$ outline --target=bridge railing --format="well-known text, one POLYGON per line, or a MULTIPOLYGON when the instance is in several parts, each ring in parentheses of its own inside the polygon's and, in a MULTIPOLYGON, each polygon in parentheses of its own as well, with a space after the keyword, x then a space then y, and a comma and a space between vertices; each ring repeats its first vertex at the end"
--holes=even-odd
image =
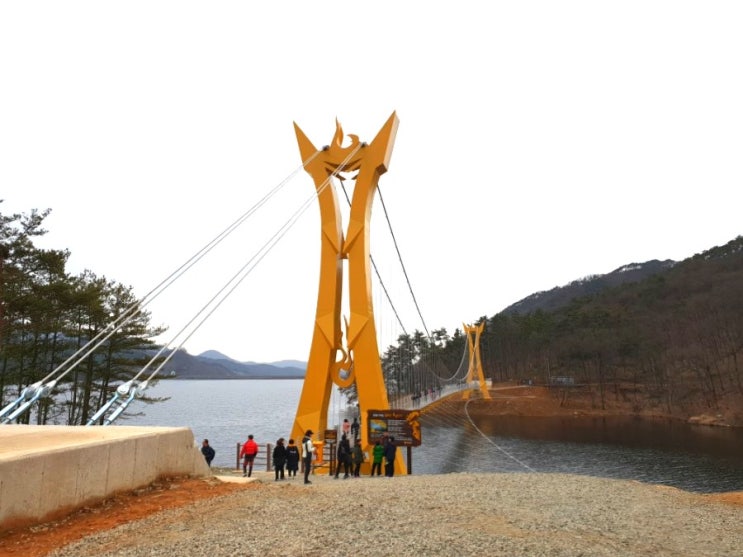
MULTIPOLYGON (((264 449, 259 451, 255 458, 254 463, 253 470, 257 471, 264 470, 268 472, 273 471, 273 467, 272 456, 275 445, 271 443, 267 443, 264 449)), ((313 462, 313 471, 318 468, 329 468, 332 474, 335 464, 335 443, 324 443, 322 453, 322 457, 313 462)), ((239 471, 242 470, 242 460, 240 456, 242 445, 239 441, 236 445, 236 465, 235 469, 239 471)), ((303 465, 304 461, 300 457, 300 469, 303 470, 303 465)))
POLYGON ((479 382, 463 382, 459 383, 446 385, 438 389, 434 389, 416 394, 397 395, 390 398, 390 405, 394 408, 409 410, 420 409, 436 401, 453 393, 469 389, 479 389, 479 382))
MULTIPOLYGON (((273 447, 269 442, 257 454, 254 460, 253 470, 262 470, 271 471, 271 458, 273 447)), ((236 470, 242 470, 242 460, 240 456, 241 449, 243 444, 239 442, 236 445, 236 470)))

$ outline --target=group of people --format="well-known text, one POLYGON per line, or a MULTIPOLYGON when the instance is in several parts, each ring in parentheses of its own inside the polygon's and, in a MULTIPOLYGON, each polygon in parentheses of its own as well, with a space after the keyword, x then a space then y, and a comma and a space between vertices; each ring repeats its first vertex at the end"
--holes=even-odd
POLYGON ((344 479, 351 477, 359 477, 361 465, 364 460, 364 455, 361 447, 361 443, 356 439, 352 448, 345 432, 341 437, 337 450, 337 461, 335 471, 335 479, 339 479, 339 474, 342 466, 344 470, 344 479))
POLYGON ((388 436, 386 432, 381 439, 377 439, 372 450, 372 466, 370 476, 374 476, 376 471, 376 476, 381 476, 382 465, 384 462, 385 477, 394 477, 394 465, 396 457, 397 448, 394 436, 388 436))
MULTIPOLYGON (((283 480, 288 476, 289 478, 296 477, 299 466, 300 457, 304 457, 304 483, 309 484, 309 476, 312 459, 315 449, 312 439, 313 431, 307 430, 302 442, 302 455, 294 440, 290 438, 287 446, 283 437, 278 439, 271 455, 275 474, 275 481, 283 480)), ((246 441, 242 446, 238 457, 242 460, 243 477, 251 477, 256 456, 259 451, 259 447, 251 433, 246 441)), ((210 467, 215 454, 214 449, 209 446, 208 440, 204 439, 201 451, 210 467)))
MULTIPOLYGON (((338 479, 342 466, 344 473, 343 479, 351 477, 360 477, 360 469, 364 459, 364 455, 360 441, 356 439, 352 448, 346 434, 342 434, 336 453, 337 459, 334 479, 338 479)), ((394 477, 394 465, 397 449, 394 436, 389 436, 385 433, 381 439, 377 439, 372 450, 372 466, 370 476, 381 476, 383 462, 385 470, 385 476, 394 477)))
MULTIPOLYGON (((272 460, 275 472, 275 481, 283 480, 288 476, 289 478, 296 477, 299 468, 300 452, 298 447, 295 443, 294 439, 290 439, 286 446, 284 437, 278 439, 272 453, 272 460)), ((252 433, 243 445, 239 456, 243 459, 243 477, 251 477, 254 462, 259 449, 252 433)))
MULTIPOLYGON (((272 458, 275 475, 275 481, 284 480, 287 475, 289 478, 296 477, 300 459, 303 458, 304 484, 310 484, 309 475, 312 469, 312 461, 316 450, 312 438, 314 431, 306 430, 302 443, 302 450, 295 444, 294 439, 290 439, 287 446, 283 437, 278 439, 272 453, 272 458)), ((354 430, 354 443, 352 447, 347 435, 343 433, 337 448, 337 460, 334 478, 338 479, 342 466, 345 480, 350 477, 360 477, 360 470, 365 458, 359 438, 354 430)), ((393 436, 389 436, 385 433, 381 439, 377 439, 372 450, 372 466, 370 476, 382 476, 382 465, 384 462, 385 476, 393 477, 397 447, 393 436)), ((251 477, 254 463, 259 447, 251 433, 242 447, 240 453, 244 477, 251 477)), ((201 451, 210 467, 216 451, 209 445, 208 439, 203 439, 201 451)), ((344 428, 348 421, 344 419, 344 428)))
POLYGON ((288 445, 284 445, 284 438, 279 438, 273 450, 272 459, 275 472, 275 481, 285 480, 285 468, 289 478, 295 477, 299 467, 300 453, 298 446, 295 444, 294 439, 289 439, 288 445))

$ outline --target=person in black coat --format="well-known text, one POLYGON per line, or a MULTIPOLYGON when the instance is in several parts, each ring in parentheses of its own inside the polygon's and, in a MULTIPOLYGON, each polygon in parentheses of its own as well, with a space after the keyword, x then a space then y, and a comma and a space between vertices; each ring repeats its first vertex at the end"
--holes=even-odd
POLYGON ((343 434, 339 443, 337 451, 337 463, 335 475, 335 479, 338 479, 341 466, 344 468, 344 479, 348 479, 350 477, 351 457, 351 450, 350 443, 346 435, 343 434))
POLYGON ((209 444, 208 439, 204 439, 202 443, 201 451, 209 467, 212 461, 215 456, 215 451, 209 444))
POLYGON ((286 467, 289 479, 296 476, 299 466, 300 455, 299 448, 295 444, 294 439, 289 439, 288 447, 287 445, 286 450, 286 467))
POLYGON ((386 462, 385 467, 385 475, 388 477, 394 477, 394 468, 396 453, 397 448, 395 444, 395 440, 393 436, 389 436, 386 440, 384 447, 384 457, 386 462))
POLYGON ((279 438, 272 454, 273 463, 275 471, 275 481, 282 480, 284 479, 284 472, 287 455, 287 450, 284 444, 284 438, 279 438))

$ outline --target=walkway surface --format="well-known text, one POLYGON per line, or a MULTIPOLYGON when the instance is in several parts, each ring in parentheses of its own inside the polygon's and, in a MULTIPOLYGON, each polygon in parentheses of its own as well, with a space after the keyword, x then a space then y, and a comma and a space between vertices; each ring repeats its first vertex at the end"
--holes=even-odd
POLYGON ((94 445, 114 440, 128 439, 138 436, 155 434, 166 428, 125 426, 104 427, 96 426, 87 427, 79 426, 63 426, 1 425, 0 430, 0 462, 13 458, 32 455, 39 452, 46 453, 78 446, 94 445))
POLYGON ((59 426, 1 425, 0 430, 0 531, 13 525, 40 521, 64 510, 70 510, 102 499, 114 493, 139 488, 165 476, 209 476, 210 472, 188 428, 119 426, 59 426))

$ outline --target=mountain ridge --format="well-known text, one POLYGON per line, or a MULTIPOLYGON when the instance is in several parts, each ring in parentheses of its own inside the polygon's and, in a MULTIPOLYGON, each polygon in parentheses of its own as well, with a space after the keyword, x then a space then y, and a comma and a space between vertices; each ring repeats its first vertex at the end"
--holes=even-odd
POLYGON ((195 356, 197 357, 218 360, 230 360, 228 361, 248 365, 269 365, 282 368, 299 368, 301 369, 306 368, 306 362, 295 360, 282 360, 270 362, 240 361, 230 357, 216 350, 207 350, 195 356))
POLYGON ((669 270, 679 263, 672 260, 660 260, 654 259, 641 263, 630 263, 623 265, 608 273, 589 276, 574 280, 564 286, 556 286, 550 290, 537 292, 526 297, 503 309, 500 313, 507 314, 527 314, 538 310, 547 311, 553 311, 569 304, 572 300, 592 295, 609 288, 635 282, 639 282, 651 276, 669 270))
POLYGON ((214 350, 209 350, 197 355, 192 355, 182 349, 174 353, 169 363, 169 371, 165 373, 166 378, 170 372, 174 379, 197 379, 201 380, 216 379, 303 379, 306 372, 306 363, 293 360, 287 360, 271 363, 240 362, 214 350))

